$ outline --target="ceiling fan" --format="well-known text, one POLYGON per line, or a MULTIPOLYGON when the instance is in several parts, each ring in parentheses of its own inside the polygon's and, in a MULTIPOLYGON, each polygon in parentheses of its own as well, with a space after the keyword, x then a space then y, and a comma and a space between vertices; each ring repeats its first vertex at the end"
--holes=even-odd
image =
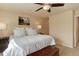
POLYGON ((46 10, 47 12, 51 12, 51 7, 59 7, 64 6, 64 3, 34 3, 36 4, 41 5, 43 6, 38 9, 34 11, 36 12, 42 9, 46 10))

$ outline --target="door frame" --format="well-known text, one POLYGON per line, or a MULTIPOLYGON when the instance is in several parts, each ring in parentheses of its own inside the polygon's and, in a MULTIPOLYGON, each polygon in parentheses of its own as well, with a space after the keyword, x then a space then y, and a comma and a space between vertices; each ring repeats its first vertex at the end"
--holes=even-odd
POLYGON ((78 41, 77 37, 78 33, 77 35, 77 28, 78 22, 77 21, 79 17, 79 15, 75 15, 77 16, 74 16, 73 21, 73 32, 74 30, 73 37, 73 44, 74 48, 77 47, 77 39, 78 41))

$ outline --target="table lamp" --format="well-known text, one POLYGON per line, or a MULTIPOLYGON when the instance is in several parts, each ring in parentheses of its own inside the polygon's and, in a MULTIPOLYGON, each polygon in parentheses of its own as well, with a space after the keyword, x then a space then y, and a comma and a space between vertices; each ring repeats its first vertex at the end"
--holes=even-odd
POLYGON ((4 23, 0 23, 0 38, 2 38, 3 34, 3 32, 6 28, 6 24, 4 23))
POLYGON ((37 25, 38 33, 40 33, 41 28, 42 30, 42 25, 38 24, 40 25, 37 25))

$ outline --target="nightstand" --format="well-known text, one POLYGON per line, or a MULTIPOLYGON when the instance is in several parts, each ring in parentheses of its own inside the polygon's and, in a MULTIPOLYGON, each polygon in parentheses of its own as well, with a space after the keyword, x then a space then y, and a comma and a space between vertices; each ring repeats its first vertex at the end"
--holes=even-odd
POLYGON ((2 37, 4 38, 0 38, 0 52, 3 52, 8 46, 9 41, 9 37, 2 37))
POLYGON ((44 35, 46 33, 38 33, 44 35))
POLYGON ((39 34, 44 35, 50 35, 46 33, 41 33, 43 32, 39 33, 39 34))

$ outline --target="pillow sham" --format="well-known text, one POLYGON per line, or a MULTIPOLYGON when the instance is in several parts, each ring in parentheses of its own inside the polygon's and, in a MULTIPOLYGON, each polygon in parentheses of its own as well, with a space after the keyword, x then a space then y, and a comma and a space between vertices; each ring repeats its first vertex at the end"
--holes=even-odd
POLYGON ((16 28, 15 30, 14 28, 13 35, 15 37, 21 37, 26 35, 25 30, 24 28, 16 28))
POLYGON ((37 30, 36 30, 32 28, 25 28, 26 34, 29 35, 37 35, 37 30))

